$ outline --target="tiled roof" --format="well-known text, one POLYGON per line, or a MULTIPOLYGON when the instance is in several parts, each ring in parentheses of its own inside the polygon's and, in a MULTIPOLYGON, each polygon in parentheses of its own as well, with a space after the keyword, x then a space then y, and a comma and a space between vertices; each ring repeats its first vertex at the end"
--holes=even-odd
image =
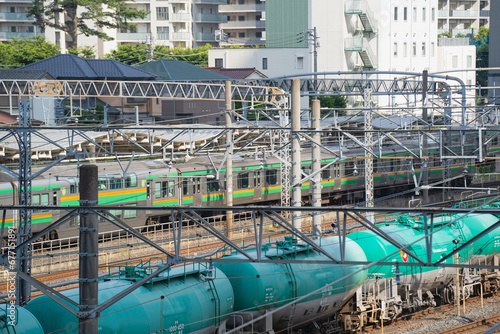
POLYGON ((172 59, 161 59, 161 60, 150 62, 136 66, 138 68, 157 75, 157 80, 176 81, 194 81, 217 80, 226 81, 232 78, 216 73, 214 73, 205 69, 186 62, 172 59))
POLYGON ((102 59, 94 60, 96 59, 89 60, 81 58, 71 54, 61 54, 21 67, 20 70, 44 70, 51 74, 55 79, 68 80, 153 80, 155 75, 139 69, 119 62, 115 60, 102 59))
POLYGON ((54 79, 47 71, 43 70, 30 70, 10 69, 0 70, 0 80, 25 80, 48 79, 54 79))
POLYGON ((207 70, 235 79, 241 80, 246 79, 252 74, 255 73, 262 77, 262 78, 266 78, 266 76, 254 68, 232 68, 212 67, 208 67, 207 70))

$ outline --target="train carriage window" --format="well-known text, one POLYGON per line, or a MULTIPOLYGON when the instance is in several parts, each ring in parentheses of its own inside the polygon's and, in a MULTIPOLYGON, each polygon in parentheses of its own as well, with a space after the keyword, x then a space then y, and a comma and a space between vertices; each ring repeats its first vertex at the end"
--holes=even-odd
POLYGON ((157 182, 153 185, 155 185, 155 198, 162 198, 161 183, 162 182, 157 182))
MULTIPOLYGON (((125 209, 123 211, 123 215, 124 219, 136 218, 137 216, 137 210, 125 209)), ((127 205, 127 207, 132 207, 137 205, 135 204, 129 204, 131 205, 127 205)))
POLYGON ((303 174, 310 175, 312 171, 312 169, 310 165, 306 166, 304 166, 301 168, 303 173, 303 174))
POLYGON ((175 196, 175 181, 168 181, 168 196, 171 197, 175 196))
POLYGON ((354 162, 350 161, 346 161, 345 164, 345 176, 349 176, 354 175, 354 162))
POLYGON ((245 189, 249 187, 249 173, 242 173, 238 174, 238 181, 237 179, 239 189, 245 189))
POLYGON ((220 190, 219 180, 207 180, 207 192, 216 192, 220 190))
MULTIPOLYGON (((77 192, 77 180, 73 178, 71 178, 67 181, 69 181, 70 187, 70 194, 78 193, 77 192)), ((100 189, 99 187, 98 189, 100 189)))
POLYGON ((33 206, 37 206, 40 205, 40 195, 32 195, 32 204, 33 206))
POLYGON ((266 171, 265 182, 266 185, 274 185, 278 184, 277 170, 273 169, 275 170, 268 170, 266 171))
POLYGON ((199 193, 201 192, 201 183, 200 178, 197 178, 196 181, 196 192, 199 193))
POLYGON ((125 188, 130 188, 137 187, 137 176, 135 173, 125 174, 125 188))
POLYGON ((325 168, 327 169, 322 170, 321 174, 321 178, 325 180, 328 179, 330 179, 331 175, 331 172, 329 168, 325 168))
POLYGON ((98 180, 98 189, 101 190, 107 190, 108 188, 108 182, 107 178, 103 177, 99 177, 98 180))
POLYGON ((119 174, 114 175, 110 176, 109 181, 109 188, 112 189, 119 189, 123 188, 123 180, 119 174))
POLYGON ((122 210, 109 210, 109 212, 110 214, 115 216, 120 219, 121 219, 122 215, 122 210))
POLYGON ((41 205, 45 206, 49 205, 49 195, 48 193, 46 194, 42 194, 41 197, 41 205))
POLYGON ((53 203, 51 204, 56 205, 58 204, 58 199, 57 192, 53 192, 53 201, 52 201, 53 203))
POLYGON ((189 184, 187 180, 184 180, 182 181, 183 195, 188 195, 189 193, 189 184))
POLYGON ((334 163, 333 170, 333 177, 340 177, 341 175, 341 167, 340 163, 336 163, 335 165, 334 163))

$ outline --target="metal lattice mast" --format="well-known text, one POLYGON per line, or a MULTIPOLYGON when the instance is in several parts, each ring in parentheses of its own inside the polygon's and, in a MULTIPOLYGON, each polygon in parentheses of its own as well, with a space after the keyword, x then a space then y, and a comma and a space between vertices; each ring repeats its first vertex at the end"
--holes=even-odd
MULTIPOLYGON (((31 159, 31 109, 29 100, 19 100, 19 116, 18 141, 20 158, 19 171, 19 204, 22 206, 32 206, 32 200, 31 159)), ((32 236, 31 223, 31 209, 24 208, 19 210, 19 222, 17 234, 17 244, 20 245, 26 240, 32 236)), ((29 275, 31 274, 31 256, 32 246, 30 244, 18 248, 16 253, 17 265, 18 270, 29 275)), ((16 301, 17 305, 24 305, 30 300, 31 290, 29 283, 17 276, 16 283, 16 301)))
MULTIPOLYGON (((367 149, 365 156, 367 157, 365 160, 365 193, 366 207, 374 207, 374 194, 373 171, 373 158, 370 152, 371 148, 373 144, 372 139, 373 135, 371 131, 373 130, 372 121, 372 109, 371 111, 372 103, 371 101, 372 97, 372 92, 371 88, 365 88, 364 91, 364 113, 365 135, 365 144, 367 149)), ((373 213, 367 213, 367 219, 373 222, 373 213)))
MULTIPOLYGON (((291 199, 290 188, 290 183, 291 165, 289 164, 290 158, 290 149, 287 145, 290 141, 290 132, 289 111, 287 107, 280 109, 279 113, 280 127, 279 133, 280 147, 283 148, 277 152, 280 158, 281 184, 281 206, 290 206, 291 199)), ((287 211, 286 215, 290 214, 287 211)))

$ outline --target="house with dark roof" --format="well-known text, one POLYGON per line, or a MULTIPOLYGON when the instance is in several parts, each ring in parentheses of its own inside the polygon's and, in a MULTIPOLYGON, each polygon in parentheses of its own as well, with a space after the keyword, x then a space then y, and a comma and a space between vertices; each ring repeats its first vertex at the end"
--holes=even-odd
MULTIPOLYGON (((163 99, 161 102, 161 118, 170 123, 193 124, 200 123, 216 125, 220 125, 225 123, 225 118, 223 113, 225 109, 224 101, 200 100, 172 99, 163 99)), ((163 59, 142 64, 136 67, 156 75, 158 81, 171 81, 212 82, 218 82, 233 81, 230 77, 204 69, 186 62, 173 59, 163 59)))
MULTIPOLYGON (((30 64, 26 65, 14 71, 44 71, 56 80, 106 81, 150 81, 156 79, 156 75, 135 67, 110 59, 86 59, 70 54, 61 54, 30 64)), ((101 101, 97 98, 85 98, 81 99, 75 96, 73 99, 73 109, 81 107, 84 109, 93 108, 98 104, 107 104, 108 108, 108 121, 113 122, 120 122, 135 119, 135 108, 137 107, 141 119, 147 119, 156 114, 161 114, 161 109, 152 99, 108 98, 105 102, 101 101)), ((51 124, 55 124, 51 121, 71 115, 66 102, 62 101, 55 101, 49 108, 52 108, 52 115, 47 120, 46 111, 42 120, 51 124)), ((77 109, 75 113, 80 113, 77 109)), ((46 105, 42 108, 47 109, 46 105)))

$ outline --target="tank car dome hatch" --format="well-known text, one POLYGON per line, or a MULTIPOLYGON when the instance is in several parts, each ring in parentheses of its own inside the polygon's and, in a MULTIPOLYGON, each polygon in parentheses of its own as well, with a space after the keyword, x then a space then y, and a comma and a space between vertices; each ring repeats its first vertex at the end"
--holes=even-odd
POLYGON ((26 309, 9 304, 0 304, 0 334, 20 333, 27 334, 44 334, 44 330, 35 316, 28 311, 26 309))
MULTIPOLYGON (((168 331, 173 328, 185 334, 191 333, 204 334, 214 333, 223 324, 233 310, 233 304, 234 296, 233 291, 225 275, 216 268, 213 273, 214 279, 207 279, 208 271, 206 267, 193 269, 191 265, 187 266, 176 267, 138 288, 102 312, 98 320, 99 333, 106 334, 145 334, 168 331)), ((78 321, 77 317, 46 296, 41 296, 29 302, 26 308, 37 317, 46 333, 57 332, 64 328, 64 333, 71 334, 78 334, 78 321)), ((126 270, 127 277, 115 276, 99 282, 99 294, 98 299, 100 304, 126 289, 136 281, 142 279, 140 270, 126 270)), ((78 303, 79 297, 79 288, 60 292, 64 295, 78 303)))

